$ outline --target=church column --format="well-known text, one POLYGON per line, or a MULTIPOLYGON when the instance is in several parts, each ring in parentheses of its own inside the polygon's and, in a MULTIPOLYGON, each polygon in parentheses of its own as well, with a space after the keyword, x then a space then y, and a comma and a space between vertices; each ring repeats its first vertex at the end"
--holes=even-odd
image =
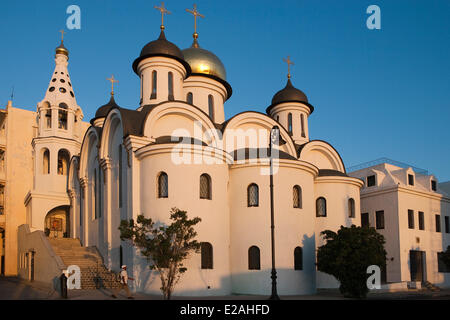
POLYGON ((80 183, 82 195, 79 195, 83 197, 82 206, 83 215, 82 220, 83 218, 83 234, 82 236, 80 233, 80 240, 83 235, 83 243, 85 247, 89 246, 89 218, 88 220, 89 215, 88 208, 89 208, 88 197, 88 179, 84 177, 85 178, 80 178, 80 183))
POLYGON ((70 201, 70 208, 69 213, 70 217, 69 221, 70 225, 70 238, 75 238, 77 237, 76 232, 76 219, 77 205, 77 201, 76 192, 73 190, 68 190, 68 193, 70 201))
POLYGON ((112 269, 112 260, 111 256, 112 246, 112 216, 111 203, 112 199, 111 192, 111 179, 112 175, 111 164, 111 158, 104 158, 100 160, 100 164, 103 171, 104 181, 103 180, 104 186, 104 207, 106 227, 107 251, 107 258, 106 264, 109 269, 112 269))

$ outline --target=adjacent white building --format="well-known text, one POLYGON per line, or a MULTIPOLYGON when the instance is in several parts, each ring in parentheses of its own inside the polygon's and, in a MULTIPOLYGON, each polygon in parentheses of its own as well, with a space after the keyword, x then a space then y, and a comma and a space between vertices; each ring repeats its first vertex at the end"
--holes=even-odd
POLYGON ((450 196, 440 189, 437 178, 433 175, 429 175, 427 171, 398 162, 387 159, 380 159, 375 161, 349 169, 349 175, 360 179, 365 182, 361 192, 361 223, 376 228, 379 233, 383 234, 386 240, 387 261, 386 278, 387 283, 423 282, 427 281, 438 286, 450 287, 450 270, 437 258, 450 244, 450 196))

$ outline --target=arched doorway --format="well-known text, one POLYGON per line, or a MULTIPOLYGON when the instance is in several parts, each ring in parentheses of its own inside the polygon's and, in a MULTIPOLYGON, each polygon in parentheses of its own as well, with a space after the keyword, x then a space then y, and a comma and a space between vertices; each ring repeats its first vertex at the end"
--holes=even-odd
POLYGON ((70 231, 69 206, 61 206, 55 208, 48 212, 45 218, 45 232, 46 236, 53 238, 68 238, 70 231))

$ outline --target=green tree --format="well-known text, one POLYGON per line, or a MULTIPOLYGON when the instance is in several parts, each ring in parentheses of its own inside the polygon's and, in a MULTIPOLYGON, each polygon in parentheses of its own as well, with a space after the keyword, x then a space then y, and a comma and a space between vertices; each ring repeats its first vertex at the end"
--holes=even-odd
POLYGON ((340 291, 345 297, 361 298, 365 298, 368 292, 367 283, 368 276, 367 269, 369 265, 376 265, 383 269, 386 261, 386 252, 384 248, 385 241, 383 235, 377 233, 374 228, 358 227, 352 225, 350 228, 341 226, 337 233, 329 230, 326 230, 321 233, 327 242, 322 246, 318 248, 317 257, 317 262, 318 270, 334 276, 340 283, 340 291))
POLYGON ((172 207, 170 214, 170 218, 173 222, 169 225, 157 224, 151 219, 139 214, 136 224, 132 218, 130 221, 122 220, 119 228, 120 232, 120 237, 123 241, 127 240, 140 250, 141 254, 148 260, 150 269, 159 272, 161 281, 161 290, 165 299, 169 300, 174 289, 181 277, 188 269, 183 266, 183 261, 188 258, 189 254, 193 252, 199 253, 200 247, 200 243, 195 240, 197 233, 193 227, 202 220, 198 217, 188 220, 187 212, 172 207))

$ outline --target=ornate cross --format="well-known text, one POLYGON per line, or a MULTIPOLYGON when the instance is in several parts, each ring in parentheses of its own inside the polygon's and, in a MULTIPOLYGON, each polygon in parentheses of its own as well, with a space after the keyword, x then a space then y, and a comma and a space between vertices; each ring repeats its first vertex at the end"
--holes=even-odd
POLYGON ((108 81, 110 81, 112 86, 111 95, 114 95, 114 83, 118 83, 119 81, 115 79, 113 75, 112 74, 111 78, 107 78, 108 81))
POLYGON ((170 12, 165 8, 164 3, 165 2, 161 2, 161 6, 160 7, 156 6, 154 6, 154 8, 161 12, 162 20, 161 25, 161 29, 164 30, 164 14, 171 14, 171 12, 170 12))
POLYGON ((201 14, 197 11, 197 7, 195 3, 194 6, 193 10, 187 9, 185 10, 190 13, 194 16, 194 35, 198 33, 196 31, 197 27, 197 17, 205 18, 203 17, 205 16, 201 14))
POLYGON ((64 39, 64 34, 66 33, 63 29, 59 31, 61 34, 61 38, 62 36, 61 41, 62 43, 64 39))
POLYGON ((290 60, 290 56, 288 56, 287 59, 283 58, 283 61, 287 63, 288 67, 288 79, 292 78, 291 77, 290 70, 290 65, 294 65, 294 63, 290 60))

